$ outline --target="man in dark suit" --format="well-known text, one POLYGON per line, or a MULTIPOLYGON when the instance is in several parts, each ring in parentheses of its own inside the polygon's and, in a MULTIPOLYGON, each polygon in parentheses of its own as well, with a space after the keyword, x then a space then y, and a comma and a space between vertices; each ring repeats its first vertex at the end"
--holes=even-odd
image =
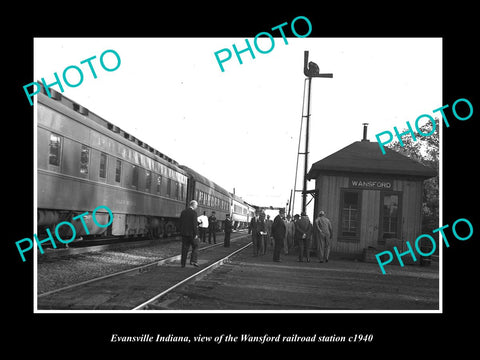
POLYGON ((224 246, 226 247, 230 247, 230 239, 232 231, 232 222, 230 218, 230 214, 226 214, 226 218, 224 222, 224 231, 225 235, 224 240, 224 246))
POLYGON ((212 211, 212 213, 210 217, 208 218, 209 226, 209 230, 208 241, 210 245, 211 243, 211 238, 213 234, 213 240, 215 245, 216 243, 216 236, 217 224, 217 220, 215 215, 215 211, 212 211))
POLYGON ((255 214, 255 216, 253 216, 250 222, 248 230, 248 233, 251 234, 252 240, 253 255, 256 256, 258 256, 258 248, 257 243, 258 245, 257 233, 256 228, 257 230, 257 220, 258 222, 257 215, 259 214, 255 214))
POLYGON ((182 238, 181 262, 181 266, 185 268, 187 255, 191 245, 192 249, 190 259, 190 264, 196 267, 198 267, 197 259, 198 253, 199 240, 198 235, 198 225, 196 209, 198 205, 197 201, 192 200, 189 205, 187 209, 183 210, 180 216, 180 231, 182 238))
POLYGON ((312 232, 312 225, 306 213, 302 211, 301 217, 295 224, 295 235, 297 239, 299 246, 299 257, 298 261, 303 263, 303 256, 304 250, 306 254, 307 262, 310 262, 310 239, 312 232))
POLYGON ((285 215, 285 210, 280 208, 279 214, 275 218, 273 222, 271 232, 274 239, 274 243, 273 260, 275 262, 280 262, 280 253, 283 247, 283 243, 286 233, 286 227, 283 218, 285 215))

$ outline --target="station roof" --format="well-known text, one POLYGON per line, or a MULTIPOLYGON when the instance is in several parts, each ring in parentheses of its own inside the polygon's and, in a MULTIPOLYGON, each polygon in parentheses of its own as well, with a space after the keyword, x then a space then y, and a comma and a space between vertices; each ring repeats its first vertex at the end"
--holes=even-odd
POLYGON ((385 148, 385 155, 383 155, 378 143, 367 141, 357 141, 314 163, 311 168, 307 176, 309 180, 317 177, 321 173, 344 172, 357 173, 412 176, 423 178, 429 178, 434 177, 437 173, 435 170, 416 161, 389 148, 385 148))

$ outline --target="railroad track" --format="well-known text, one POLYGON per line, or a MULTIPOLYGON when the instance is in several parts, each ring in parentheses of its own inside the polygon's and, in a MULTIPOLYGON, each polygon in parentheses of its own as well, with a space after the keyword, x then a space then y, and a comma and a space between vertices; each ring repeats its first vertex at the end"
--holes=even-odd
POLYGON ((251 245, 248 235, 242 235, 232 239, 230 248, 223 247, 223 242, 199 249, 199 267, 188 266, 184 268, 180 268, 180 255, 157 260, 140 266, 99 277, 43 293, 37 296, 37 310, 135 310, 148 309, 150 303, 157 300, 176 288, 203 275, 227 261, 232 256, 251 245))
POLYGON ((149 239, 145 237, 129 238, 115 238, 92 241, 93 240, 86 241, 82 241, 77 244, 62 248, 46 248, 44 254, 38 255, 37 259, 40 262, 47 260, 55 259, 90 252, 96 252, 108 250, 114 250, 118 249, 140 247, 153 244, 162 243, 166 243, 174 241, 178 241, 182 238, 179 235, 161 239, 149 239))
POLYGON ((229 258, 235 255, 251 245, 251 242, 248 242, 247 244, 227 255, 219 260, 200 270, 194 274, 179 282, 148 300, 141 304, 135 307, 133 310, 148 310, 153 302, 158 301, 163 297, 178 287, 194 279, 198 279, 199 277, 204 275, 208 272, 211 271, 220 266, 229 260, 229 258))

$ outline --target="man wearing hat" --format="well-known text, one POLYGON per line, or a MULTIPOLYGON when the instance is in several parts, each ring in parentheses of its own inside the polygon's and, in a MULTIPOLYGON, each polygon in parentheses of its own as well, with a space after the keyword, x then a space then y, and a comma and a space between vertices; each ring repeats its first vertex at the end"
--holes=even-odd
POLYGON ((307 262, 310 262, 310 240, 312 232, 312 225, 306 213, 302 211, 301 217, 295 224, 295 228, 297 240, 299 245, 299 257, 298 261, 303 262, 303 254, 305 250, 305 253, 307 262))
POLYGON ((280 262, 280 252, 283 247, 283 243, 286 233, 286 227, 283 218, 285 215, 285 210, 280 208, 279 213, 275 218, 272 225, 272 230, 271 230, 274 241, 273 262, 280 262))
POLYGON ((230 218, 230 214, 226 214, 226 218, 224 222, 224 234, 225 232, 224 241, 224 247, 230 247, 230 238, 232 230, 232 222, 230 218))
POLYGON ((319 262, 328 262, 329 255, 330 251, 330 241, 333 235, 333 232, 330 220, 325 216, 325 212, 323 210, 319 212, 319 216, 315 220, 313 225, 314 229, 314 236, 317 243, 317 254, 319 262))

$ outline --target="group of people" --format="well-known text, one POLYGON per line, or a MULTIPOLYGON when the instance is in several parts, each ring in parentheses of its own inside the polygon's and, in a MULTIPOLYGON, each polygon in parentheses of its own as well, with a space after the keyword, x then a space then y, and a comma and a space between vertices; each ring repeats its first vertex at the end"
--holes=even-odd
POLYGON ((280 262, 280 256, 282 249, 285 255, 289 254, 295 245, 298 245, 299 252, 298 261, 303 262, 304 254, 307 262, 310 262, 310 251, 312 239, 316 243, 318 262, 328 262, 330 251, 330 241, 333 235, 333 232, 330 220, 326 217, 324 211, 320 211, 318 217, 311 223, 306 213, 298 214, 292 219, 290 215, 285 216, 285 209, 280 209, 279 213, 273 221, 262 211, 257 212, 255 216, 251 221, 249 227, 249 233, 252 237, 253 252, 254 256, 257 256, 266 254, 268 243, 273 244, 273 262, 280 262))
MULTIPOLYGON (((213 243, 216 244, 216 233, 218 229, 218 222, 216 218, 215 212, 214 210, 208 218, 206 215, 206 211, 204 211, 202 215, 198 216, 197 220, 199 229, 199 237, 202 242, 206 242, 206 235, 208 231, 208 243, 211 244, 211 240, 213 236, 213 243)), ((224 246, 229 247, 230 245, 230 235, 232 231, 232 222, 228 213, 224 222, 225 237, 224 242, 224 246)))
MULTIPOLYGON (((328 262, 330 250, 330 244, 333 234, 332 226, 324 211, 320 211, 312 225, 306 213, 296 214, 292 220, 290 215, 285 217, 285 209, 280 209, 278 214, 272 222, 269 215, 266 216, 264 211, 258 211, 250 222, 248 231, 252 238, 253 252, 254 256, 265 255, 269 242, 273 249, 273 262, 280 262, 280 256, 282 249, 286 256, 297 244, 299 249, 298 261, 302 262, 305 254, 306 261, 310 263, 310 247, 312 240, 316 243, 318 262, 328 262)), ((197 216, 196 210, 198 206, 197 201, 192 200, 187 209, 183 210, 180 216, 180 233, 182 237, 181 266, 185 268, 189 248, 192 247, 190 261, 191 265, 198 267, 198 248, 200 239, 205 243, 207 229, 209 234, 207 242, 211 243, 211 237, 216 245, 217 221, 214 210, 208 218, 205 212, 201 216, 197 216)), ((232 221, 227 213, 224 223, 224 246, 229 248, 232 229, 232 221)))
MULTIPOLYGON (((205 210, 202 215, 198 216, 196 210, 198 206, 198 202, 194 200, 191 200, 187 209, 183 210, 180 216, 180 233, 182 237, 181 266, 185 268, 189 248, 192 247, 192 250, 190 258, 190 264, 198 268, 198 249, 200 240, 206 243, 206 234, 208 230, 208 242, 210 245, 213 236, 213 243, 216 244, 216 232, 218 229, 218 222, 215 215, 215 210, 207 218, 205 210)), ((224 221, 224 230, 225 234, 224 241, 224 246, 229 248, 232 229, 232 222, 229 214, 226 214, 226 218, 224 221)))

